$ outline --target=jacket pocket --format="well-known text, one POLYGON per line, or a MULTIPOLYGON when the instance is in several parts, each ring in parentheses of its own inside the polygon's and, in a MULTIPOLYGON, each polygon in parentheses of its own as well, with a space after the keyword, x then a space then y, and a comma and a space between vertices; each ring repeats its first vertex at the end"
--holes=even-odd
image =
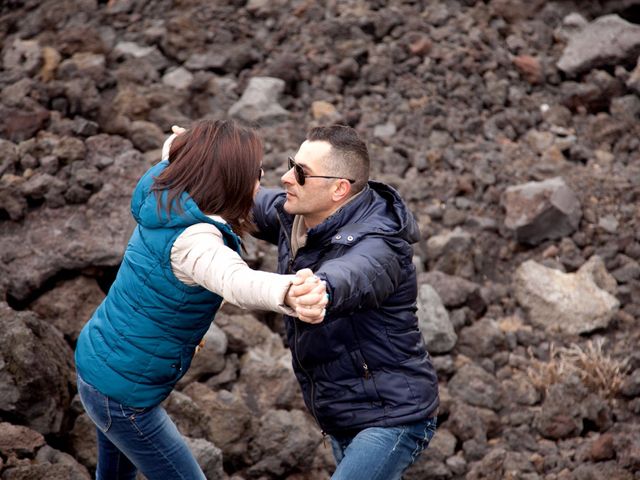
POLYGON ((356 350, 351 353, 352 362, 353 360, 355 370, 359 376, 366 396, 367 400, 373 402, 380 402, 380 397, 376 388, 374 374, 360 350, 356 350))

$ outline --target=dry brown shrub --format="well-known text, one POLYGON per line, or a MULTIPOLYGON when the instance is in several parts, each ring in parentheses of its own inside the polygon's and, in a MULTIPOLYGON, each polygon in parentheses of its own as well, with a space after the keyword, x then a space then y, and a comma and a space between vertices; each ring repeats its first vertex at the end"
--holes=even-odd
POLYGON ((534 386, 545 394, 551 385, 563 382, 570 374, 577 374, 587 388, 604 397, 611 398, 617 394, 621 387, 627 370, 626 359, 622 360, 612 358, 603 351, 604 339, 600 338, 593 341, 589 340, 584 347, 574 343, 568 347, 557 347, 551 343, 549 361, 544 362, 535 358, 530 350, 531 365, 528 369, 527 373, 534 386))

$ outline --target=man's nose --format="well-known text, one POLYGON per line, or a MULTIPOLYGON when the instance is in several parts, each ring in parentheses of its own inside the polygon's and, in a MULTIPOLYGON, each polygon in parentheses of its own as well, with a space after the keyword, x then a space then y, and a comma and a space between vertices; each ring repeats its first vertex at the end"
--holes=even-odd
POLYGON ((285 172, 282 176, 281 178, 281 182, 286 185, 292 185, 296 183, 294 174, 293 169, 294 168, 291 168, 285 172))

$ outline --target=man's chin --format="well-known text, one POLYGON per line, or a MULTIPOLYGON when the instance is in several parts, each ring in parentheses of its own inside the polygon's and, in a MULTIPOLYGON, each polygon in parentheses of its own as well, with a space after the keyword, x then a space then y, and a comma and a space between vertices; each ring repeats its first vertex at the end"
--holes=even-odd
POLYGON ((292 202, 288 200, 284 203, 283 208, 285 212, 291 215, 298 215, 303 214, 303 213, 299 207, 299 206, 292 202))

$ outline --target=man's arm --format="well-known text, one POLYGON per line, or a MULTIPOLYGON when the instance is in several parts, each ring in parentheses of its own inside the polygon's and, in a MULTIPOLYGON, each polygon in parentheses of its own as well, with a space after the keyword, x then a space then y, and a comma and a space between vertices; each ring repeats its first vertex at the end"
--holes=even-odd
POLYGON ((260 188, 254 200, 253 215, 254 220, 257 227, 257 232, 253 233, 255 237, 276 245, 278 244, 279 231, 281 227, 277 217, 277 213, 274 205, 283 198, 284 194, 283 190, 261 187, 260 188))
POLYGON ((378 237, 370 237, 363 240, 347 251, 343 256, 323 263, 315 272, 318 277, 326 282, 330 300, 327 308, 329 313, 336 312, 351 311, 362 309, 378 308, 397 288, 401 281, 405 264, 411 262, 410 245, 403 246, 409 251, 405 253, 393 248, 385 239, 378 237))

